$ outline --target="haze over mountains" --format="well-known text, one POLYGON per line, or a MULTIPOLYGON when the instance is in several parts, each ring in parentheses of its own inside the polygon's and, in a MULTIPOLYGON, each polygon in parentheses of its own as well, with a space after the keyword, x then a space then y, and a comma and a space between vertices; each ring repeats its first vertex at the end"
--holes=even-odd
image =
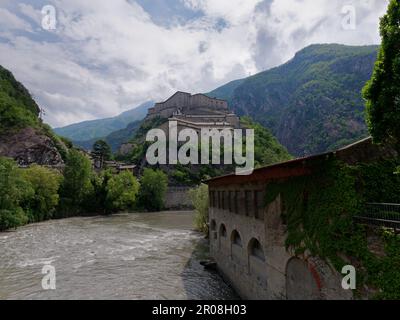
MULTIPOLYGON (((269 129, 288 150, 296 157, 324 152, 350 143, 368 135, 364 117, 364 102, 361 96, 362 88, 371 76, 377 54, 378 46, 349 46, 334 44, 311 45, 298 52, 292 60, 280 66, 244 79, 235 80, 208 93, 209 96, 228 100, 229 107, 240 116, 248 115, 269 129)), ((152 106, 153 102, 147 102, 137 108, 113 118, 85 122, 54 130, 59 134, 69 138, 79 145, 88 148, 94 139, 104 137, 112 146, 115 151, 121 143, 129 140, 139 126, 133 122, 144 119, 148 108, 152 106), (110 135, 114 131, 118 131, 110 135)))
POLYGON ((117 116, 109 118, 86 121, 59 128, 54 129, 55 132, 60 135, 68 138, 74 141, 86 141, 107 136, 113 132, 126 128, 130 123, 144 119, 147 113, 147 110, 154 105, 154 101, 148 101, 130 110, 124 112, 117 116))

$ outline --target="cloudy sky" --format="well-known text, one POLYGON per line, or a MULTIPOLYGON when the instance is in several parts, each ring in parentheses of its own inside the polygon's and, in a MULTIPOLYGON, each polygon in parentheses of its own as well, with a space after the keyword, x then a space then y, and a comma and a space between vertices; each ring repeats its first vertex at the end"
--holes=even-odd
POLYGON ((46 121, 55 127, 85 120, 113 116, 148 100, 163 100, 176 91, 207 92, 227 82, 256 73, 280 64, 293 57, 295 52, 310 44, 317 43, 339 43, 355 45, 376 44, 380 42, 378 29, 379 17, 383 15, 387 6, 387 0, 112 0, 0 0, 0 64, 9 69, 30 91, 40 106, 46 110, 46 121), (55 20, 53 16, 51 8, 55 8, 55 20))

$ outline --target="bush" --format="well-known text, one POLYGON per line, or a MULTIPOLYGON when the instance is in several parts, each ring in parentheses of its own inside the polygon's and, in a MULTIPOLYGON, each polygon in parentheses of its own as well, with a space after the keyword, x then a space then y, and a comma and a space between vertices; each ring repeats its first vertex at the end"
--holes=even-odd
POLYGON ((86 196, 83 207, 87 212, 105 214, 109 213, 109 209, 107 207, 107 189, 108 181, 112 178, 112 173, 108 170, 104 170, 97 174, 93 173, 90 180, 91 182, 91 187, 90 191, 86 196))
POLYGON ((0 230, 5 230, 19 227, 20 226, 27 224, 29 219, 21 207, 17 207, 13 210, 4 210, 0 209, 0 230))
POLYGON ((141 184, 138 201, 139 207, 148 211, 160 211, 164 208, 165 195, 168 185, 168 180, 167 175, 163 172, 159 170, 154 170, 146 168, 141 179, 140 184, 141 184))
POLYGON ((58 193, 61 181, 62 181, 62 176, 56 171, 36 165, 33 166, 22 171, 22 176, 30 185, 34 191, 33 195, 26 200, 24 204, 26 210, 29 214, 30 222, 38 222, 52 218, 59 201, 59 197, 58 193))
POLYGON ((139 184, 137 180, 131 172, 123 172, 118 175, 114 176, 109 180, 106 188, 107 192, 106 202, 107 204, 107 208, 111 211, 116 211, 129 209, 133 208, 136 202, 136 197, 138 193, 139 189, 139 184))
POLYGON ((189 191, 189 196, 195 208, 196 215, 195 216, 195 226, 198 231, 208 234, 208 216, 209 202, 209 198, 208 185, 202 184, 197 188, 189 191))
POLYGON ((22 208, 21 204, 25 201, 33 196, 34 192, 29 183, 24 180, 21 174, 21 171, 12 160, 0 157, 0 230, 4 230, 10 228, 14 228, 27 223, 28 219, 22 208))
POLYGON ((60 197, 61 195, 60 208, 60 212, 63 217, 80 212, 84 202, 89 194, 94 191, 91 184, 92 170, 91 161, 82 153, 73 149, 69 151, 67 156, 66 165, 64 172, 64 179, 61 188, 60 197))

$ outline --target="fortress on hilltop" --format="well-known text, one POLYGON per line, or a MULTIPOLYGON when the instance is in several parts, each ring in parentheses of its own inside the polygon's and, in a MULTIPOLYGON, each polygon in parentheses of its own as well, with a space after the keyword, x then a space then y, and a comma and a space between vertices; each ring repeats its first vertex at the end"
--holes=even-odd
POLYGON ((229 110, 227 101, 209 97, 203 94, 193 94, 178 91, 164 102, 156 103, 154 107, 149 109, 147 119, 151 119, 156 117, 160 117, 178 121, 181 125, 194 128, 201 127, 234 128, 240 127, 240 121, 238 116, 229 110))

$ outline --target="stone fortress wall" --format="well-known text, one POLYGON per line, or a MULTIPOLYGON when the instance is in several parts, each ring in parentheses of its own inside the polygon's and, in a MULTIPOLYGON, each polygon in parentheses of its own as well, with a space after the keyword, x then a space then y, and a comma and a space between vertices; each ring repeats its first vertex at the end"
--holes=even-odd
POLYGON ((214 125, 218 123, 225 123, 229 126, 236 128, 240 127, 240 120, 235 114, 229 111, 228 105, 227 101, 209 97, 203 94, 199 94, 191 95, 190 93, 178 92, 164 102, 160 103, 156 103, 154 107, 149 109, 147 117, 149 119, 159 116, 163 118, 173 118, 183 122, 196 123, 200 126, 214 125))
POLYGON ((352 299, 352 292, 345 290, 341 287, 342 276, 329 265, 317 257, 309 256, 305 258, 298 257, 287 251, 285 246, 286 232, 286 227, 281 219, 282 203, 280 196, 266 208, 263 204, 265 193, 265 183, 245 183, 210 188, 210 207, 209 211, 210 235, 210 252, 217 264, 220 272, 234 288, 243 299, 268 300, 320 300, 352 299))

